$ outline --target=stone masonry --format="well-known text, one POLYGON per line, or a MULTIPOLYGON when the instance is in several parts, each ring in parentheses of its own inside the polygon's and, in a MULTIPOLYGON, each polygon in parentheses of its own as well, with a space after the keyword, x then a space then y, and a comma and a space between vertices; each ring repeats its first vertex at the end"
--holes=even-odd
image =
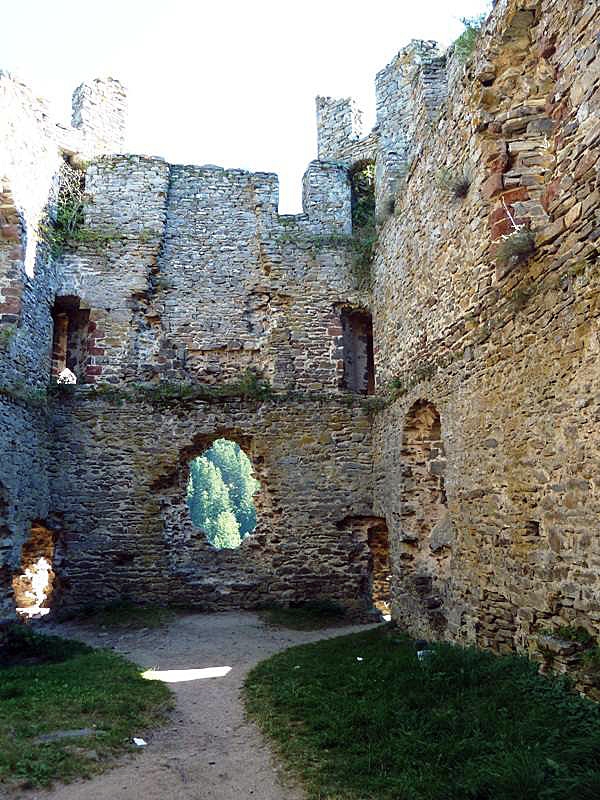
POLYGON ((223 608, 331 597, 358 612, 386 604, 390 586, 392 617, 414 634, 538 655, 541 632, 580 625, 600 635, 599 351, 600 123, 600 11, 594 0, 498 0, 466 62, 426 41, 411 42, 376 77, 377 125, 365 136, 351 99, 317 98, 318 157, 305 172, 302 215, 278 215, 277 176, 209 166, 170 165, 159 158, 121 154, 126 106, 124 90, 116 80, 94 81, 75 91, 72 129, 52 124, 43 105, 12 77, 0 72, 0 372, 0 617, 10 619, 14 609, 12 582, 32 530, 51 530, 55 546, 53 605, 77 607, 123 598, 223 608), (235 551, 215 551, 189 520, 185 498, 188 461, 222 436, 236 440, 249 456, 260 481, 257 531, 235 551), (64 159, 85 172, 84 236, 58 254, 50 253, 39 232, 64 159), (374 164, 377 236, 369 286, 357 280, 350 175, 367 164, 374 164), (70 358, 80 378, 76 386, 48 388, 53 366, 70 358), (357 341, 373 343, 374 367, 368 350, 349 352, 357 341), (59 346, 56 335, 62 324, 75 332, 59 346), (352 319, 360 319, 360 333, 350 346, 352 319))

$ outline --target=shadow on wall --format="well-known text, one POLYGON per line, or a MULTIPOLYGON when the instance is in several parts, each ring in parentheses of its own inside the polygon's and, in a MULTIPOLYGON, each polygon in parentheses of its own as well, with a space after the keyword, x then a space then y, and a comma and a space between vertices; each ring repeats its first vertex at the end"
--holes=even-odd
POLYGON ((375 609, 381 614, 386 616, 390 614, 391 606, 391 587, 392 575, 388 528, 385 518, 370 516, 348 516, 338 522, 335 527, 352 537, 354 543, 351 560, 361 570, 360 593, 359 600, 362 608, 375 609))
POLYGON ((400 577, 403 592, 410 596, 414 610, 424 616, 431 631, 441 633, 448 623, 443 609, 445 582, 449 575, 451 548, 454 537, 454 528, 448 513, 445 485, 446 460, 442 438, 440 416, 434 404, 420 399, 411 408, 406 417, 401 455, 403 485, 401 515, 400 557, 402 571, 400 577))
POLYGON ((347 390, 361 394, 372 395, 375 391, 375 382, 372 317, 370 313, 361 309, 343 308, 340 313, 342 332, 343 356, 343 372, 342 387, 347 390))

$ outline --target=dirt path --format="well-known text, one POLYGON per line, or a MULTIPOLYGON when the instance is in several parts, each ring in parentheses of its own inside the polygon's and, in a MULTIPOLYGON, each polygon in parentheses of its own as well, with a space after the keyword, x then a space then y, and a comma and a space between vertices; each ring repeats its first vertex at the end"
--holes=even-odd
POLYGON ((92 631, 72 624, 60 626, 57 632, 64 636, 81 639, 93 645, 110 646, 144 667, 177 670, 230 666, 231 670, 226 676, 191 680, 170 684, 176 696, 176 707, 168 725, 148 738, 148 745, 137 757, 124 759, 118 766, 95 778, 46 791, 29 791, 17 795, 24 800, 249 800, 302 800, 302 790, 283 784, 270 751, 255 726, 245 721, 239 694, 245 675, 258 661, 293 645, 344 634, 365 627, 306 632, 272 628, 263 624, 254 613, 185 614, 161 629, 110 633, 92 631))

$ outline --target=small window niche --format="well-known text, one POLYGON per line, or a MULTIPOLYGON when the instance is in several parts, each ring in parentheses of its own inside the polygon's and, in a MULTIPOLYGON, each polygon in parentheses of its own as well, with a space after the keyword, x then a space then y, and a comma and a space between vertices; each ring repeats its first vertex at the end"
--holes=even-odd
POLYGON ((86 368, 88 364, 88 343, 90 315, 90 310, 81 307, 79 298, 72 296, 56 297, 52 313, 54 327, 53 331, 52 364, 51 372, 53 380, 60 383, 79 383, 84 381, 86 368))
POLYGON ((361 394, 370 395, 375 393, 375 382, 372 317, 370 313, 359 309, 342 309, 341 316, 343 352, 343 374, 342 385, 346 390, 361 394))

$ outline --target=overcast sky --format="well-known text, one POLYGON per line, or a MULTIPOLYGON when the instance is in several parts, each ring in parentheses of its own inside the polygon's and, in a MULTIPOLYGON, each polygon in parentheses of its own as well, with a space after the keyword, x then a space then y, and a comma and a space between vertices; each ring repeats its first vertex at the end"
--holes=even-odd
POLYGON ((171 162, 209 164, 279 173, 281 212, 300 211, 300 178, 309 161, 316 157, 315 95, 355 96, 372 127, 374 114, 374 75, 412 38, 435 39, 447 46, 463 30, 459 18, 476 16, 490 6, 486 0, 304 0, 295 4, 268 0, 101 0, 20 0, 2 7, 0 65, 31 85, 36 93, 51 100, 62 119, 68 119, 71 91, 84 79, 109 75, 123 81, 128 86, 130 110, 128 144, 129 151, 163 156, 171 162))

